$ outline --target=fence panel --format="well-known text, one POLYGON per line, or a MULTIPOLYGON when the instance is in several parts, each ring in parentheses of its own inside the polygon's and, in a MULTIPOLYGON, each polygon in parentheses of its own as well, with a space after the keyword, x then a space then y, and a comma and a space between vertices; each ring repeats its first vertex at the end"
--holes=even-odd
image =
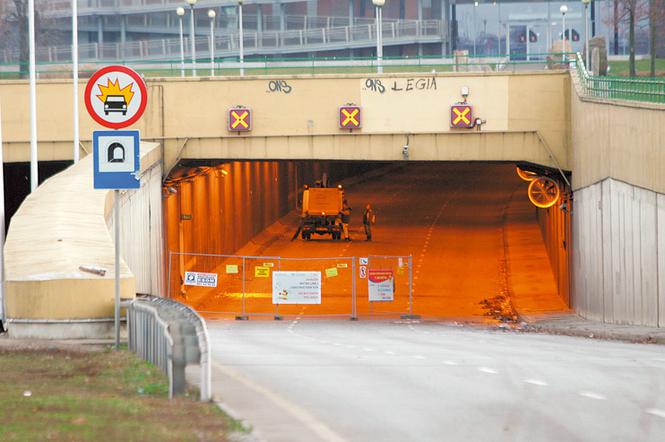
POLYGON ((367 261, 359 260, 359 277, 362 282, 359 290, 358 309, 359 316, 392 316, 399 315, 403 317, 413 317, 412 282, 412 261, 410 256, 367 256, 367 261))

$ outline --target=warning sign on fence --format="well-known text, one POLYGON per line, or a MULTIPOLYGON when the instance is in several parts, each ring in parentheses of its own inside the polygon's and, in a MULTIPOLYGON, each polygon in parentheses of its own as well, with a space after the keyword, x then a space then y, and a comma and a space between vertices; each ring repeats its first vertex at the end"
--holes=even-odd
POLYGON ((255 277, 260 278, 269 278, 270 276, 270 267, 264 266, 256 266, 255 269, 255 277))
POLYGON ((189 272, 185 272, 185 285, 207 287, 217 287, 217 283, 218 275, 213 273, 189 272))
POLYGON ((392 269, 387 269, 383 270, 379 269, 368 269, 368 286, 369 302, 389 302, 394 300, 395 282, 394 274, 392 269))
POLYGON ((321 272, 295 271, 286 272, 280 271, 273 272, 272 293, 273 304, 321 304, 321 272))

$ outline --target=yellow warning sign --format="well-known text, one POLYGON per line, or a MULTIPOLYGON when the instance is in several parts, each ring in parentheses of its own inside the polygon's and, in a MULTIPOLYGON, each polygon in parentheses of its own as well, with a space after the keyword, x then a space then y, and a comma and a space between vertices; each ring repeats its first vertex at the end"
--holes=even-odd
POLYGON ((255 277, 260 278, 266 278, 270 277, 270 267, 262 266, 256 266, 255 269, 255 277))
POLYGON ((229 274, 238 274, 239 272, 239 270, 238 265, 227 264, 226 267, 226 273, 229 274))
POLYGON ((348 268, 348 264, 346 263, 338 263, 337 266, 337 268, 348 268))
POLYGON ((325 269, 326 277, 328 277, 329 278, 338 276, 338 271, 337 267, 331 267, 333 268, 329 268, 325 269))

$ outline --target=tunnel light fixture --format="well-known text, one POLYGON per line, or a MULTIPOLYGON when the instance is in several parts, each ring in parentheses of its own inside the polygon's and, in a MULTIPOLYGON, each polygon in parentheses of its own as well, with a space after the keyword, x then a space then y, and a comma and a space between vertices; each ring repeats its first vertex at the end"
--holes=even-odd
POLYGON ((462 86, 460 93, 464 100, 465 103, 469 95, 469 87, 467 86, 462 86))

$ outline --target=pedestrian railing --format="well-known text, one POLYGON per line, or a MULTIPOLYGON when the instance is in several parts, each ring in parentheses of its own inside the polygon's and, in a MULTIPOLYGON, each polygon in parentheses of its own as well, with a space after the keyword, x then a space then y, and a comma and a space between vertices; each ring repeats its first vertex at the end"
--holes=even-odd
POLYGON ((412 258, 407 256, 327 257, 302 258, 267 256, 250 256, 170 252, 168 262, 168 298, 191 305, 200 313, 208 315, 231 315, 239 319, 265 316, 280 319, 286 316, 317 317, 347 317, 351 319, 373 316, 391 316, 412 317, 414 313, 412 258), (311 297, 302 298, 298 287, 309 289, 311 297), (295 287, 295 292, 288 287, 279 285, 284 278, 295 287), (314 280, 299 280, 298 277, 310 277, 314 280))
MULTIPOLYGON (((441 72, 503 72, 536 71, 551 69, 560 69, 562 65, 553 66, 547 62, 544 55, 531 54, 530 60, 514 60, 507 56, 454 57, 444 56, 384 57, 382 64, 384 73, 426 73, 435 74, 441 72)), ((245 75, 327 74, 371 74, 377 72, 377 61, 375 57, 339 57, 281 58, 253 56, 245 58, 243 65, 245 75)), ((110 63, 125 65, 136 70, 146 77, 192 76, 194 72, 194 65, 188 59, 182 66, 179 58, 164 60, 146 60, 129 62, 122 60, 87 62, 79 66, 80 77, 85 77, 101 67, 110 63)), ((67 63, 47 63, 43 62, 38 64, 38 78, 71 78, 71 65, 67 63)), ((240 74, 240 65, 238 57, 215 58, 215 73, 219 76, 236 76, 240 74)), ((0 78, 10 78, 27 77, 27 66, 21 71, 19 66, 12 64, 0 65, 0 78)), ((207 58, 196 60, 196 76, 205 77, 211 74, 211 61, 207 58)), ((144 47, 142 51, 162 51, 160 48, 144 47)))
MULTIPOLYGON (((301 52, 340 49, 373 45, 376 40, 376 26, 372 23, 326 28, 276 31, 248 32, 243 33, 244 51, 245 55, 260 54, 273 54, 277 52, 301 52)), ((117 60, 151 60, 180 59, 180 38, 171 38, 107 43, 85 43, 79 45, 79 59, 81 63, 117 60)), ((384 23, 383 29, 384 44, 441 42, 445 35, 443 22, 439 20, 399 20, 384 23)), ((219 58, 235 56, 239 53, 239 35, 236 31, 215 35, 215 52, 219 58)), ((71 61, 71 45, 61 46, 39 47, 36 52, 36 61, 51 63, 71 61)), ((194 37, 196 57, 210 56, 210 38, 206 36, 194 37)), ((0 63, 17 63, 21 54, 16 50, 4 50, 0 55, 0 63)), ((190 38, 185 37, 186 56, 190 57, 190 38)))
POLYGON ((129 349, 161 369, 168 376, 169 390, 169 397, 183 394, 186 386, 185 371, 187 365, 196 363, 200 364, 200 400, 205 401, 211 400, 211 355, 209 338, 205 321, 190 307, 172 300, 150 296, 138 298, 127 305, 128 343, 129 349))
POLYGON ((574 71, 576 74, 583 92, 585 96, 608 99, 626 100, 656 103, 665 103, 665 79, 649 78, 614 77, 608 76, 594 76, 590 74, 585 65, 581 54, 577 53, 573 61, 575 67, 574 71))

